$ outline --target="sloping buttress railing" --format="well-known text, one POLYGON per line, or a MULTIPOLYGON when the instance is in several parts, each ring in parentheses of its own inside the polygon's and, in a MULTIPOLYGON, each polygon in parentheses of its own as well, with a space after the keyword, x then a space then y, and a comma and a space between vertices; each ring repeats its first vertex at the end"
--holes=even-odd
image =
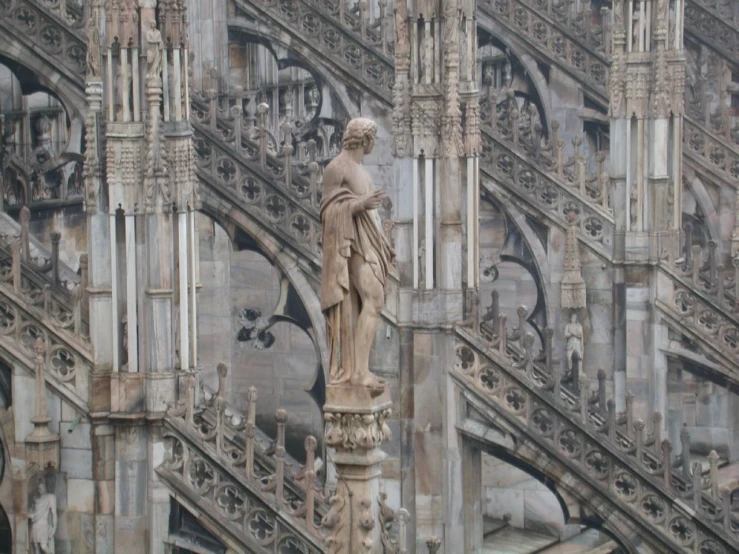
POLYGON ((581 371, 575 389, 568 389, 552 358, 549 340, 542 360, 537 360, 533 352, 533 334, 519 333, 515 351, 505 329, 505 316, 501 322, 492 326, 489 331, 457 328, 457 362, 451 374, 471 386, 492 407, 578 474, 603 495, 608 496, 626 516, 649 525, 668 551, 719 554, 734 552, 739 546, 739 518, 731 512, 730 491, 718 491, 718 455, 713 451, 709 457, 711 464, 708 475, 704 475, 699 464, 691 464, 688 432, 681 432, 681 455, 674 458, 670 441, 661 437, 661 414, 654 413, 651 429, 633 415, 633 395, 626 395, 626 413, 616 414, 614 401, 606 398, 605 372, 599 370, 597 391, 591 394, 589 380, 581 371))

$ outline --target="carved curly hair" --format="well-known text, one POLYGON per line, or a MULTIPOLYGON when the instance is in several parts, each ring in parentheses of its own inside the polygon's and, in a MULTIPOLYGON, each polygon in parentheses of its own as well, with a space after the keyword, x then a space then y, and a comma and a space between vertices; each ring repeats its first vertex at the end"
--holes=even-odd
POLYGON ((367 139, 375 138, 377 131, 377 126, 375 122, 366 118, 359 117, 353 119, 348 123, 343 136, 342 146, 346 150, 352 150, 362 147, 367 139))

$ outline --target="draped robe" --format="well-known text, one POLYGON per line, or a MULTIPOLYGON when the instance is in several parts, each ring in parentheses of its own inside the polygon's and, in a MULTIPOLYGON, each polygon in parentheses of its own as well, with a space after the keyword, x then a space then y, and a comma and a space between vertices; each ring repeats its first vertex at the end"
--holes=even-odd
POLYGON ((355 348, 354 328, 361 304, 350 273, 349 260, 354 252, 370 265, 375 276, 384 288, 385 282, 392 259, 392 250, 378 223, 376 210, 360 211, 352 216, 352 208, 363 198, 344 186, 336 188, 323 198, 321 209, 321 218, 323 233, 323 268, 321 298, 321 307, 326 319, 330 353, 329 384, 348 383, 356 371, 354 354, 355 348))
POLYGON ((56 497, 52 494, 47 493, 38 496, 34 502, 30 516, 31 524, 31 543, 35 549, 34 551, 39 553, 43 552, 50 553, 54 553, 54 536, 57 524, 56 497))

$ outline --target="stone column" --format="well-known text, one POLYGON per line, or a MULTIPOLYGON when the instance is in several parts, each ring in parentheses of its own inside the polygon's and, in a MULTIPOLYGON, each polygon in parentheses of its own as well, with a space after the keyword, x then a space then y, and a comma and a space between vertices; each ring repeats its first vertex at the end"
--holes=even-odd
POLYGON ((336 450, 329 460, 335 465, 338 483, 337 496, 340 508, 341 525, 337 526, 336 534, 333 538, 337 547, 335 554, 382 554, 379 506, 380 481, 382 477, 380 465, 387 455, 381 450, 382 441, 391 439, 390 430, 386 423, 390 416, 391 399, 388 392, 373 397, 368 388, 339 385, 329 385, 326 390, 326 403, 324 407, 326 426, 326 445, 336 450))

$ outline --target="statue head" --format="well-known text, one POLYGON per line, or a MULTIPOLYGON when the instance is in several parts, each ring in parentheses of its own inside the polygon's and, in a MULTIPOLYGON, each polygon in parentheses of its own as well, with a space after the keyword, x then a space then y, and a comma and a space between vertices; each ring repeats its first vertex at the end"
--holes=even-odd
POLYGON ((372 150, 377 132, 377 126, 375 122, 366 118, 359 117, 353 119, 348 123, 343 136, 343 148, 346 150, 354 150, 360 148, 364 148, 364 154, 369 154, 372 150))
POLYGON ((38 481, 37 490, 39 496, 46 494, 47 490, 46 485, 43 479, 42 479, 38 481))
POLYGON ((577 323, 577 313, 573 311, 574 312, 571 312, 569 319, 570 323, 577 323))

